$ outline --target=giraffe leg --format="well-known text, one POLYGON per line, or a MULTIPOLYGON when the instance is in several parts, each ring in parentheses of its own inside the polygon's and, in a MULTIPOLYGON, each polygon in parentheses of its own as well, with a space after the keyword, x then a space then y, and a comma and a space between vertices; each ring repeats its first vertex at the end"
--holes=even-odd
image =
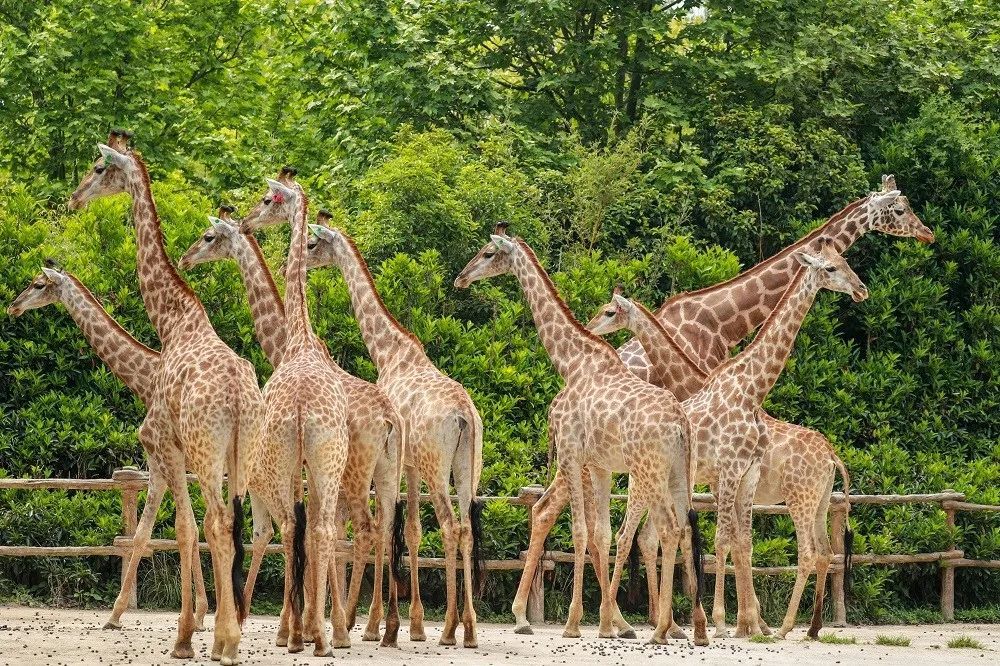
POLYGON ((369 511, 368 500, 370 481, 370 476, 368 483, 362 487, 359 483, 351 483, 351 488, 345 488, 344 498, 351 515, 354 531, 353 554, 349 588, 346 605, 346 623, 349 630, 353 628, 360 596, 361 586, 366 567, 366 560, 377 539, 375 528, 369 511))
POLYGON ((267 547, 273 536, 274 532, 271 515, 264 500, 253 493, 249 493, 250 497, 253 522, 252 556, 250 569, 244 584, 243 598, 245 608, 249 611, 256 581, 267 547))
POLYGON ((441 530, 445 559, 447 600, 443 631, 438 644, 445 645, 452 645, 456 644, 455 633, 458 622, 457 599, 457 557, 459 534, 459 528, 447 492, 447 485, 443 491, 436 483, 430 490, 431 498, 441 530))
MULTIPOLYGON (((813 527, 811 523, 815 514, 814 507, 805 507, 801 503, 793 501, 787 502, 796 531, 798 550, 796 577, 786 614, 776 636, 783 639, 794 627, 796 617, 802 594, 810 574, 814 568, 816 559, 813 541, 813 527)), ((822 599, 818 603, 822 606, 822 599)))
POLYGON ((732 542, 734 568, 737 579, 737 593, 738 603, 736 637, 761 634, 760 619, 760 610, 757 603, 752 576, 751 558, 752 552, 752 502, 760 472, 759 463, 754 463, 745 472, 736 484, 734 538, 732 542))
POLYGON ((178 625, 178 635, 171 656, 180 659, 190 659, 195 656, 191 643, 194 626, 192 591, 192 555, 198 539, 197 527, 193 521, 193 512, 184 474, 184 469, 182 465, 179 470, 173 470, 170 482, 171 491, 174 496, 176 509, 175 520, 175 531, 180 556, 181 574, 181 609, 178 625))
POLYGON ((375 523, 378 537, 375 548, 375 562, 373 596, 369 611, 367 624, 363 636, 364 641, 380 641, 380 624, 383 612, 383 582, 385 557, 391 548, 391 533, 394 505, 398 492, 395 460, 381 456, 377 462, 374 477, 376 497, 376 519, 375 523))
POLYGON ((572 529, 574 549, 574 573, 572 598, 569 608, 567 621, 562 637, 571 638, 577 638, 581 636, 579 625, 583 615, 583 601, 582 597, 585 560, 588 541, 588 530, 585 509, 583 477, 587 470, 574 469, 566 470, 569 482, 572 519, 572 529))
POLYGON ((131 594, 135 588, 138 567, 143 553, 149 541, 154 525, 157 513, 167 486, 167 481, 163 473, 159 471, 158 464, 150 459, 150 473, 147 496, 140 521, 133 539, 132 552, 126 567, 126 571, 119 594, 114 604, 111 616, 103 628, 108 629, 120 629, 122 625, 120 619, 123 613, 127 610, 131 594))
POLYGON ((531 525, 530 540, 524 567, 512 608, 515 619, 515 634, 531 634, 532 630, 526 616, 528 594, 543 552, 545 539, 569 499, 569 494, 564 473, 560 468, 556 473, 550 485, 531 511, 531 525))
MULTIPOLYGON (((685 593, 693 599, 696 593, 695 574, 691 545, 691 528, 682 521, 681 526, 681 534, 679 546, 682 554, 682 566, 684 573, 685 593)), ((668 632, 669 638, 687 640, 687 635, 676 620, 675 614, 672 613, 668 632)), ((683 508, 687 504, 682 504, 674 511, 678 515, 683 515, 683 508)), ((683 489, 684 485, 679 487, 683 489)))
POLYGON ((726 579, 726 564, 730 549, 727 537, 722 530, 717 528, 715 543, 715 585, 712 615, 714 625, 716 629, 714 637, 718 639, 728 638, 729 634, 726 628, 725 589, 726 579))
MULTIPOLYGON (((350 646, 350 639, 346 627, 346 620, 339 582, 336 576, 330 577, 331 563, 335 559, 338 533, 337 524, 337 504, 339 492, 340 475, 318 474, 312 472, 320 466, 309 462, 311 501, 317 503, 315 527, 309 528, 315 539, 314 551, 316 560, 314 565, 315 587, 312 591, 313 603, 311 610, 314 616, 314 623, 322 628, 314 637, 314 656, 328 656, 332 654, 331 645, 327 640, 324 624, 325 598, 327 589, 331 590, 331 618, 333 629, 332 648, 345 648, 350 646)), ((327 447, 313 444, 309 459, 322 458, 316 455, 316 451, 324 451, 327 447)))
MULTIPOLYGON (((628 558, 634 536, 645 509, 641 494, 630 482, 629 495, 626 506, 626 513, 625 518, 616 540, 616 551, 614 568, 610 585, 610 591, 612 595, 619 589, 625 560, 628 558)), ((621 622, 625 622, 621 616, 620 609, 616 611, 615 622, 619 629, 619 637, 632 639, 636 637, 634 630, 630 631, 619 624, 619 617, 621 622)))
POLYGON ((418 564, 419 548, 421 540, 421 528, 419 510, 420 492, 420 477, 419 470, 415 467, 409 465, 406 469, 407 487, 407 494, 405 539, 410 561, 410 578, 411 596, 409 616, 410 622, 410 641, 426 641, 426 635, 423 625, 424 612, 419 590, 418 564))
POLYGON ((661 542, 663 574, 660 581, 658 606, 659 614, 658 623, 649 642, 659 644, 665 643, 670 624, 672 620, 672 603, 673 573, 677 549, 682 530, 672 510, 668 510, 657 501, 650 509, 651 518, 657 527, 661 542))
MULTIPOLYGON (((728 478, 729 476, 720 474, 716 489, 717 511, 716 540, 716 553, 717 581, 719 575, 718 571, 720 567, 725 577, 725 554, 728 550, 732 555, 735 566, 736 554, 732 545, 735 526, 737 509, 736 502, 736 483, 728 478)), ((713 618, 716 628, 716 637, 722 637, 728 636, 725 626, 725 611, 724 598, 719 602, 720 591, 716 590, 716 603, 713 609, 713 618)), ((737 584, 737 595, 739 599, 739 588, 737 584)))
POLYGON ((475 584, 473 566, 473 528, 471 516, 473 497, 473 488, 477 487, 479 474, 473 467, 473 452, 468 449, 476 444, 469 438, 464 438, 453 460, 453 476, 458 499, 459 519, 458 543, 462 554, 463 578, 463 606, 462 613, 463 635, 463 647, 474 648, 478 646, 476 631, 477 618, 474 605, 474 590, 475 584))
POLYGON ((597 550, 597 556, 594 560, 594 565, 601 591, 601 599, 599 636, 604 638, 615 637, 616 633, 613 628, 616 618, 620 621, 620 629, 625 635, 635 636, 634 630, 621 616, 616 597, 617 587, 612 588, 609 579, 609 567, 611 535, 610 514, 610 500, 612 479, 610 471, 595 468, 590 470, 590 475, 593 493, 589 493, 594 499, 595 518, 593 528, 593 542, 597 550))
MULTIPOLYGON (((232 538, 234 514, 223 498, 221 479, 209 479, 201 483, 205 496, 206 506, 205 533, 212 554, 213 568, 216 573, 215 583, 217 608, 215 622, 213 656, 218 656, 223 666, 230 666, 239 662, 238 650, 240 638, 240 630, 234 596, 233 583, 231 575, 235 553, 232 538)), ((189 564, 188 577, 184 584, 191 585, 189 564)), ((193 612, 189 618, 193 629, 193 612)), ((190 560, 191 550, 188 554, 190 560)))
POLYGON ((316 565, 318 561, 316 536, 312 531, 312 526, 319 524, 319 513, 320 503, 311 498, 306 502, 307 524, 307 555, 306 562, 303 619, 303 639, 305 643, 314 643, 316 635, 325 632, 324 617, 326 597, 326 589, 317 590, 318 580, 316 565), (320 609, 318 613, 314 611, 313 605, 317 598, 320 600, 320 609))
POLYGON ((640 529, 638 536, 638 546, 645 566, 648 597, 648 623, 655 627, 657 620, 657 603, 659 579, 657 560, 659 545, 659 539, 648 517, 640 529))
MULTIPOLYGON (((204 619, 208 611, 208 600, 203 571, 203 566, 199 544, 197 539, 193 547, 192 560, 192 569, 195 595, 194 606, 194 632, 200 632, 205 631, 204 619)), ((192 523, 197 525, 197 523, 192 512, 192 523)))
POLYGON ((808 636, 813 639, 817 639, 822 626, 823 604, 828 572, 832 558, 832 551, 826 525, 830 493, 832 489, 833 481, 832 476, 825 488, 815 514, 816 518, 813 522, 813 530, 816 553, 816 584, 813 614, 808 636))

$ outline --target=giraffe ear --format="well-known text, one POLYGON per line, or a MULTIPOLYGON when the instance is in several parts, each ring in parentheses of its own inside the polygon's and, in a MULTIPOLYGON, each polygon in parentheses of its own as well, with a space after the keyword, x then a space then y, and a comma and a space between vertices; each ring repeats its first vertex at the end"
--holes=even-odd
POLYGON ((622 310, 627 312, 631 310, 632 304, 629 299, 618 293, 613 295, 613 302, 622 310))
POLYGON ((128 170, 133 166, 133 162, 124 154, 105 144, 98 143, 97 146, 106 163, 112 164, 124 170, 128 170))
POLYGON ((278 181, 270 179, 265 179, 270 189, 274 193, 279 193, 286 198, 293 199, 297 197, 297 192, 278 181))
POLYGON ((308 225, 311 232, 318 238, 328 241, 332 241, 334 235, 332 230, 325 226, 317 224, 308 225))
POLYGON ((819 268, 826 264, 822 259, 809 253, 800 251, 795 253, 793 255, 802 266, 809 268, 819 268))
POLYGON ((498 249, 506 252, 510 252, 513 250, 514 246, 513 242, 508 238, 500 235, 491 234, 491 239, 498 249))
POLYGON ((893 204, 900 195, 902 193, 898 190, 892 190, 887 192, 877 193, 872 196, 869 205, 873 211, 880 211, 893 204))
POLYGON ((65 276, 58 270, 46 267, 42 267, 42 272, 52 283, 57 284, 61 284, 65 276))
POLYGON ((882 192, 888 192, 896 189, 896 183, 894 175, 890 174, 882 174, 882 192))

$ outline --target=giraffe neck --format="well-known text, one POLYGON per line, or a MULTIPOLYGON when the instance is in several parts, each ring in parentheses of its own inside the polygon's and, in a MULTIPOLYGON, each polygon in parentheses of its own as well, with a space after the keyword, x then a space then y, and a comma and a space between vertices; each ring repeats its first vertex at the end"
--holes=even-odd
POLYGON ((657 312, 656 317, 684 339, 704 362, 703 367, 713 368, 725 361, 730 350, 768 318, 787 289, 799 267, 792 254, 800 249, 816 254, 820 249, 820 237, 832 238, 834 250, 842 254, 869 229, 868 197, 853 202, 830 218, 826 223, 775 255, 732 279, 715 286, 675 296, 664 303, 657 312))
POLYGON ((120 379, 147 404, 151 402, 160 365, 160 354, 137 341, 108 314, 89 290, 74 276, 66 274, 66 279, 60 288, 60 299, 98 356, 108 367, 114 375, 120 379))
POLYGON ((316 341, 311 326, 308 308, 306 289, 306 257, 308 237, 307 215, 308 201, 302 188, 295 185, 298 192, 296 212, 291 221, 291 237, 286 274, 285 301, 286 347, 283 357, 287 359, 289 352, 315 347, 316 341))
POLYGON ((651 383, 669 389, 679 401, 683 401, 701 389, 706 383, 708 375, 678 344, 651 312, 638 302, 633 301, 636 313, 630 320, 630 328, 646 352, 653 369, 651 383))
POLYGON ((520 284, 530 307, 539 337, 557 371, 567 383, 578 377, 594 373, 610 374, 625 370, 613 348, 602 339, 588 331, 572 314, 559 296, 555 286, 529 246, 520 238, 511 238, 516 247, 511 252, 512 271, 520 284))
POLYGON ((709 380, 709 385, 718 385, 733 382, 755 405, 760 406, 773 387, 784 368, 792 349, 799 330, 814 301, 819 288, 816 274, 801 267, 788 289, 752 342, 737 356, 717 370, 709 380))
POLYGON ((353 242, 345 236, 348 259, 338 264, 346 282, 357 322, 369 353, 380 374, 416 364, 431 364, 422 344, 417 337, 399 323, 385 305, 376 288, 368 266, 353 242))
POLYGON ((169 344, 172 332, 180 330, 179 323, 183 319, 211 329, 211 325, 197 296, 178 273, 168 256, 164 245, 162 229, 151 190, 149 178, 145 165, 138 155, 132 154, 137 167, 128 177, 128 190, 132 197, 132 215, 136 230, 137 246, 137 269, 141 294, 146 309, 164 347, 169 344))
POLYGON ((257 340, 273 367, 277 367, 280 363, 285 347, 286 335, 285 309, 272 275, 266 264, 261 248, 252 234, 236 234, 234 257, 240 269, 246 290, 257 340))

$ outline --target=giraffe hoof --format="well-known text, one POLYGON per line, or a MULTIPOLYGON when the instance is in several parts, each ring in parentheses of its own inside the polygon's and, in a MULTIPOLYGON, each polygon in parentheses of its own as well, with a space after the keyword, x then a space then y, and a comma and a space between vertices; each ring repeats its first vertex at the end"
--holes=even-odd
POLYGON ((322 648, 323 647, 314 648, 313 655, 317 657, 328 657, 332 656, 333 652, 330 647, 322 648))
POLYGON ((380 643, 380 647, 389 648, 399 648, 398 643, 396 637, 390 638, 387 633, 380 643))
POLYGON ((696 646, 704 647, 709 645, 709 641, 706 635, 702 637, 696 637, 694 642, 696 646))
POLYGON ((332 646, 336 649, 346 649, 351 647, 351 642, 349 637, 341 639, 335 639, 332 646))
POLYGON ((446 646, 453 646, 456 644, 456 640, 454 636, 448 637, 442 636, 439 640, 439 645, 446 646))
POLYGON ((618 638, 624 639, 628 639, 633 640, 637 638, 636 632, 632 629, 623 632, 618 635, 618 638))
POLYGON ((221 662, 221 666, 235 666, 240 663, 239 657, 238 656, 226 656, 222 657, 221 662))
POLYGON ((421 642, 426 641, 426 635, 421 629, 419 632, 415 632, 411 631, 410 636, 410 641, 421 642))
POLYGON ((662 645, 666 643, 666 638, 663 636, 656 636, 655 634, 649 639, 648 644, 655 645, 662 645))
POLYGON ((565 629, 562 635, 565 638, 580 638, 581 636, 579 629, 575 629, 571 630, 569 629, 565 629))
POLYGON ((109 620, 110 621, 106 622, 102 628, 104 630, 120 630, 122 627, 121 623, 109 620))
POLYGON ((714 638, 719 639, 726 639, 730 637, 728 630, 721 628, 717 628, 715 632, 714 638))
POLYGON ((687 636, 685 632, 679 626, 673 625, 669 630, 669 634, 670 638, 675 639, 681 639, 686 640, 687 636))
POLYGON ((288 639, 287 636, 282 636, 278 635, 276 639, 275 645, 278 647, 287 647, 288 643, 288 639))
POLYGON ((760 631, 763 635, 767 636, 771 636, 773 633, 772 629, 767 625, 762 623, 760 626, 760 631))
POLYGON ((533 635, 533 628, 529 625, 524 625, 515 628, 514 631, 515 634, 526 635, 533 635))
POLYGON ((473 638, 471 639, 467 639, 463 640, 463 647, 473 649, 478 647, 478 643, 477 639, 473 638))
POLYGON ((381 640, 381 634, 377 631, 372 631, 366 630, 361 640, 365 641, 376 642, 381 640))
POLYGON ((174 648, 171 652, 171 657, 177 659, 192 659, 194 656, 194 652, 189 643, 188 645, 176 646, 174 648))

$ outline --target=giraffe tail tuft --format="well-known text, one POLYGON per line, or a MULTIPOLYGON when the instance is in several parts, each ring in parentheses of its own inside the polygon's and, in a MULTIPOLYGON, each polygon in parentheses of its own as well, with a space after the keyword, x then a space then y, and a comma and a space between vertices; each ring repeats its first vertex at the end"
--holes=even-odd
MULTIPOLYGON (((242 625, 249 612, 243 596, 244 579, 242 570, 245 554, 243 541, 244 515, 242 496, 234 496, 232 500, 234 516, 232 534, 234 549, 234 557, 231 569, 231 579, 238 620, 242 625)), ((200 567, 200 562, 196 564, 200 567)))
POLYGON ((629 578, 626 595, 626 603, 631 610, 638 608, 640 601, 639 570, 639 556, 640 556, 638 539, 633 537, 628 557, 628 566, 629 578))
POLYGON ((291 600, 293 614, 297 616, 301 615, 304 601, 304 580, 307 558, 305 542, 307 523, 307 517, 304 502, 298 500, 294 506, 293 551, 292 573, 293 581, 291 600))
POLYGON ((695 572, 695 580, 696 582, 695 595, 698 604, 702 596, 704 584, 704 559, 703 546, 699 526, 698 513, 693 509, 688 510, 688 519, 691 529, 692 555, 695 572))

